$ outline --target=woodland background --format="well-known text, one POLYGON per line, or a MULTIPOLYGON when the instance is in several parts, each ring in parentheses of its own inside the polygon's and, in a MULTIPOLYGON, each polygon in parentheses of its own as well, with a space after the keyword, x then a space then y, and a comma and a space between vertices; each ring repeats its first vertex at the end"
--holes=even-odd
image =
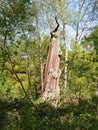
POLYGON ((0 0, 0 130, 98 130, 98 0, 33 0, 0 0), (63 53, 60 59, 60 67, 62 71, 59 84, 60 88, 60 100, 58 106, 56 107, 51 106, 48 102, 44 102, 41 97, 42 93, 43 77, 47 56, 47 52, 50 41, 50 33, 53 29, 55 25, 55 16, 57 16, 60 26, 60 43, 61 49, 63 53))

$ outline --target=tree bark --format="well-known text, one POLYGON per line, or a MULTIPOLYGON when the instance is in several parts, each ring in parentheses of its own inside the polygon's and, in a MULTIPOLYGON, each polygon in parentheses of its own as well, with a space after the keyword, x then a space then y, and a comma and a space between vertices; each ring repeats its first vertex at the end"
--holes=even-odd
POLYGON ((59 79, 61 72, 60 68, 59 70, 59 66, 60 60, 59 55, 61 55, 61 52, 59 42, 59 33, 58 28, 59 26, 58 21, 56 21, 57 25, 55 29, 52 31, 51 36, 49 48, 48 53, 47 61, 45 71, 44 77, 43 92, 43 99, 48 100, 52 100, 52 104, 55 105, 57 105, 58 98, 56 97, 59 97, 60 90, 59 85, 59 79))
POLYGON ((65 56, 65 62, 64 75, 64 88, 66 89, 68 85, 68 81, 66 80, 68 80, 67 75, 68 71, 67 73, 68 67, 68 63, 67 65, 68 57, 68 48, 66 40, 66 34, 65 27, 65 23, 63 21, 63 36, 64 44, 66 49, 65 56))

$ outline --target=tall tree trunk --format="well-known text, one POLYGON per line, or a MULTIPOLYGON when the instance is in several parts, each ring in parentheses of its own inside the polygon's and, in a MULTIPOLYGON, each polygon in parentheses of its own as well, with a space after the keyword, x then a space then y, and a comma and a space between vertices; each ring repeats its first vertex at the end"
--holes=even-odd
POLYGON ((28 59, 27 68, 28 81, 28 86, 30 97, 32 97, 32 89, 31 78, 31 74, 30 61, 30 50, 28 53, 28 57, 27 61, 28 59))
POLYGON ((68 48, 66 40, 66 34, 65 27, 65 23, 63 21, 63 38, 66 51, 65 52, 65 63, 64 74, 65 72, 64 77, 64 88, 66 89, 68 85, 68 79, 67 75, 68 71, 67 73, 68 67, 68 62, 67 64, 68 60, 68 48))
POLYGON ((56 106, 57 104, 60 91, 59 86, 59 79, 61 71, 59 68, 59 65, 60 61, 59 56, 61 53, 60 47, 59 44, 59 34, 58 29, 59 25, 57 21, 56 20, 57 25, 55 29, 52 31, 51 36, 49 48, 48 53, 47 61, 45 71, 44 78, 43 93, 43 99, 52 101, 52 104, 56 106))
POLYGON ((38 10, 37 3, 38 2, 34 1, 36 13, 36 23, 37 33, 38 45, 39 53, 40 67, 40 73, 41 87, 43 91, 43 65, 41 53, 41 41, 40 30, 38 16, 38 10))

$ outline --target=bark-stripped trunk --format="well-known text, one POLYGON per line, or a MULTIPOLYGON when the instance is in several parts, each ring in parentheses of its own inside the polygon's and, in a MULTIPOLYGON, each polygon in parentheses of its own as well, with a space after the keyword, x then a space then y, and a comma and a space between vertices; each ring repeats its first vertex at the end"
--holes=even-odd
POLYGON ((61 52, 59 42, 59 34, 58 29, 59 25, 57 21, 55 22, 57 22, 57 26, 51 34, 50 44, 49 47, 47 61, 45 71, 44 77, 43 92, 43 99, 50 99, 48 100, 54 99, 59 96, 60 91, 59 86, 58 84, 61 71, 59 68, 59 66, 60 60, 59 55, 61 55, 61 52))

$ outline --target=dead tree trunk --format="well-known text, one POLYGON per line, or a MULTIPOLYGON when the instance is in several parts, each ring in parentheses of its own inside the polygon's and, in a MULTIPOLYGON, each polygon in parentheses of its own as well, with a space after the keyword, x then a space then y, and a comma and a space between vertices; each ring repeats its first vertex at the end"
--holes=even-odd
POLYGON ((55 19, 57 24, 56 28, 52 31, 51 36, 49 48, 48 53, 47 61, 45 71, 44 77, 43 92, 43 99, 48 100, 57 99, 58 95, 59 97, 60 89, 58 83, 59 83, 59 79, 61 72, 60 68, 59 70, 59 66, 60 60, 59 55, 61 55, 61 52, 59 42, 59 30, 58 32, 59 25, 58 21, 55 19))

